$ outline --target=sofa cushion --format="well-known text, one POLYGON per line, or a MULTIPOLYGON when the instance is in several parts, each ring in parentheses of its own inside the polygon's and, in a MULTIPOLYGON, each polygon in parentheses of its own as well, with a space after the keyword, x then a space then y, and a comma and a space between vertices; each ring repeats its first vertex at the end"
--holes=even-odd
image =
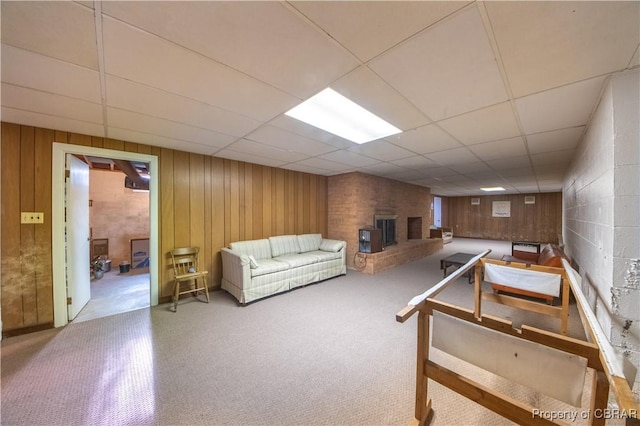
POLYGON ((319 249, 323 251, 333 252, 337 252, 339 251, 344 247, 345 243, 344 241, 333 240, 327 239, 323 239, 320 245, 319 249))
POLYGON ((287 264, 288 264, 290 268, 294 268, 307 265, 313 264, 319 261, 318 257, 308 253, 302 253, 300 254, 294 254, 279 256, 273 259, 287 264))
POLYGON ((282 271, 286 270, 290 268, 287 263, 271 259, 261 259, 258 268, 251 269, 251 276, 254 277, 268 274, 282 271))
POLYGON ((318 250, 322 241, 322 234, 304 234, 297 236, 298 242, 300 248, 300 252, 303 253, 318 250))
POLYGON ((229 246, 230 249, 241 254, 252 255, 255 259, 259 260, 264 259, 269 259, 272 257, 271 252, 271 247, 268 239, 261 239, 259 240, 252 240, 236 242, 231 243, 229 246))
POLYGON ((341 259, 342 255, 343 254, 339 252, 327 251, 316 250, 318 251, 307 252, 306 254, 315 256, 318 258, 318 262, 323 262, 336 259, 341 259))
POLYGON ((283 255, 294 254, 300 253, 300 248, 298 244, 298 240, 296 235, 284 235, 280 236, 271 237, 270 236, 268 240, 271 246, 271 254, 273 258, 275 258, 283 255))

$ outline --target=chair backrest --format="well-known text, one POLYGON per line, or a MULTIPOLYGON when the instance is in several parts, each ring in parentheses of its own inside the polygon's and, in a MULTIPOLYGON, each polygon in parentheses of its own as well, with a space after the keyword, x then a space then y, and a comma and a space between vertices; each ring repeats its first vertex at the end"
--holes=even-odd
POLYGON ((190 272, 198 272, 198 261, 199 247, 185 247, 183 248, 177 248, 171 251, 172 260, 175 276, 186 274, 190 272))

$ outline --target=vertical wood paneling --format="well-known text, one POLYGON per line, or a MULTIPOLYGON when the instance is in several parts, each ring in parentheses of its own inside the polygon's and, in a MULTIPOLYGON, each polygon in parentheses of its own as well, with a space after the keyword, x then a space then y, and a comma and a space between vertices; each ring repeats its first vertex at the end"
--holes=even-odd
POLYGON ((242 209, 244 212, 244 238, 253 238, 253 187, 252 183, 253 175, 253 169, 252 165, 248 163, 245 163, 243 186, 244 186, 244 200, 242 209))
POLYGON ((54 138, 53 142, 64 143, 70 143, 69 140, 69 136, 68 132, 61 131, 55 130, 54 133, 54 138))
POLYGON ((159 179, 160 210, 159 214, 160 222, 160 254, 163 264, 160 268, 162 278, 160 282, 159 297, 165 297, 171 294, 171 285, 173 278, 173 271, 170 265, 169 251, 175 247, 174 214, 174 207, 175 203, 174 192, 174 160, 173 151, 168 149, 162 149, 159 161, 159 169, 160 174, 159 179))
POLYGON ((91 136, 73 133, 69 133, 68 138, 68 143, 70 144, 84 146, 92 146, 92 138, 91 136))
MULTIPOLYGON (((245 240, 245 225, 246 221, 245 212, 245 162, 237 162, 238 167, 237 172, 237 193, 238 205, 237 209, 238 213, 238 231, 237 240, 245 240)), ((235 206, 232 204, 232 208, 235 206)))
POLYGON ((189 208, 190 240, 184 245, 199 247, 202 251, 205 247, 204 228, 205 214, 204 209, 205 205, 204 194, 204 160, 202 155, 198 154, 190 154, 189 159, 189 182, 188 186, 189 194, 189 208))
MULTIPOLYGON (((36 265, 38 261, 37 247, 35 241, 35 228, 44 225, 20 224, 20 245, 22 249, 21 269, 23 316, 24 326, 37 325, 37 292, 36 265)), ((35 165, 34 161, 35 155, 35 128, 22 125, 20 145, 20 211, 35 212, 35 165)))
POLYGON ((273 221, 272 214, 274 206, 273 199, 273 194, 272 169, 268 167, 264 167, 262 170, 262 182, 263 204, 262 210, 263 214, 262 238, 266 238, 270 235, 275 235, 273 231, 273 221))
POLYGON ((191 228, 190 215, 190 187, 189 154, 182 151, 174 151, 174 204, 173 208, 174 212, 174 231, 175 247, 184 247, 190 245, 191 228))
POLYGON ((229 161, 229 179, 230 187, 229 191, 230 195, 229 214, 228 219, 230 226, 230 238, 229 242, 240 241, 240 196, 238 171, 239 165, 237 161, 229 161))
POLYGON ((54 138, 54 131, 36 128, 35 135, 35 183, 35 210, 44 213, 44 226, 37 226, 35 230, 35 241, 38 258, 36 265, 37 295, 37 310, 38 324, 53 322, 53 295, 52 260, 50 255, 52 248, 52 230, 51 226, 52 210, 52 194, 51 190, 52 168, 52 142, 54 138))
POLYGON ((507 241, 522 240, 557 243, 562 226, 562 193, 540 193, 535 195, 535 204, 529 205, 524 204, 524 194, 487 196, 480 197, 480 205, 471 205, 471 197, 450 197, 446 199, 448 210, 447 223, 454 229, 454 236, 491 239, 507 241), (511 218, 492 217, 492 205, 494 201, 511 201, 511 218))
POLYGON ((92 138, 91 136, 91 146, 99 148, 103 148, 104 144, 104 141, 102 137, 97 137, 93 136, 92 138))
POLYGON ((116 150, 120 151, 124 151, 125 146, 124 141, 111 139, 109 138, 105 138, 103 142, 103 147, 106 149, 116 150))
POLYGON ((275 215, 273 218, 275 221, 275 226, 273 235, 285 235, 285 222, 287 219, 285 216, 285 177, 285 170, 281 169, 274 169, 275 177, 275 215))
POLYGON ((2 290, 1 295, 3 328, 17 328, 24 327, 22 297, 21 255, 20 192, 20 186, 17 181, 20 177, 20 125, 2 123, 2 140, 1 144, 2 152, 1 158, 2 164, 1 174, 2 178, 2 232, 1 237, 2 263, 1 280, 2 290))
POLYGON ((220 248, 240 239, 254 239, 290 233, 327 232, 327 178, 308 174, 122 141, 72 133, 2 123, 2 224, 1 312, 4 330, 13 330, 32 325, 45 325, 53 322, 53 300, 51 250, 51 192, 52 142, 57 142, 156 155, 159 159, 158 181, 159 187, 159 292, 160 302, 167 302, 172 294, 173 274, 168 254, 171 249, 184 245, 201 246, 204 263, 209 271, 211 286, 219 286, 222 273, 220 248), (45 213, 45 225, 20 225, 20 211, 41 211, 45 213))
POLYGON ((263 166, 257 165, 253 165, 252 176, 252 235, 261 238, 264 236, 263 225, 263 190, 262 192, 263 183, 262 179, 263 173, 263 166))

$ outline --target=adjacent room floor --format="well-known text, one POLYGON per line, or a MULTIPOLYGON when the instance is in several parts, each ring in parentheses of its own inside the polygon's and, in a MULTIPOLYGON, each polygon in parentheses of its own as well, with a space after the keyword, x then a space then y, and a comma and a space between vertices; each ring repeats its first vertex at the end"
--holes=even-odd
POLYGON ((150 307, 150 281, 148 268, 138 270, 133 269, 128 273, 121 273, 117 270, 112 269, 104 274, 103 278, 98 280, 94 279, 91 280, 91 299, 74 320, 72 322, 77 323, 144 308, 150 307))

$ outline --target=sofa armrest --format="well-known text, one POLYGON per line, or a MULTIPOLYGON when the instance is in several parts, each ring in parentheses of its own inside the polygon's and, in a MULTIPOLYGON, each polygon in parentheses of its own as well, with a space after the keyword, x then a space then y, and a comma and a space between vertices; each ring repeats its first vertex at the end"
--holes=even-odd
POLYGON ((233 250, 223 247, 221 250, 223 279, 233 284, 240 289, 249 288, 250 286, 251 278, 250 263, 249 256, 235 252, 233 250))
POLYGON ((320 245, 319 249, 322 251, 328 251, 341 253, 341 256, 343 265, 346 265, 346 241, 329 239, 325 239, 323 238, 320 245))

